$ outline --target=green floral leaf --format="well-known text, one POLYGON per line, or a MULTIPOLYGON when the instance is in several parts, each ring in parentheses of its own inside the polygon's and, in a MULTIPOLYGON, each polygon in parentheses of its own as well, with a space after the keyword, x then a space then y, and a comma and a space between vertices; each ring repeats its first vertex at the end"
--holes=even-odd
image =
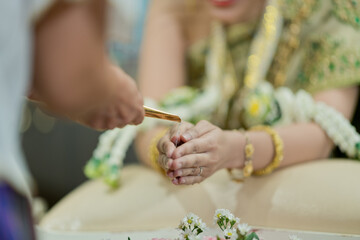
POLYGON ((255 240, 253 239, 259 240, 259 239, 258 235, 254 232, 251 233, 245 237, 245 240, 255 240))
POLYGON ((238 236, 239 237, 235 240, 245 240, 245 236, 240 234, 237 230, 238 236))

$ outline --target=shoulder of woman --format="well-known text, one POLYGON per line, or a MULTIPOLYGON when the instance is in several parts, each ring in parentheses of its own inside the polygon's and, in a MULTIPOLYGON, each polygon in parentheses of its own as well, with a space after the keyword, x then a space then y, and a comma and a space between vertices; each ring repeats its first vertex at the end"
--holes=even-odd
POLYGON ((341 21, 354 27, 360 30, 360 1, 358 0, 332 0, 333 6, 332 11, 335 16, 341 21))
POLYGON ((346 24, 352 25, 353 27, 360 28, 360 0, 330 0, 326 1, 316 0, 279 0, 280 10, 283 16, 287 20, 293 20, 299 16, 304 14, 313 15, 331 16, 335 17, 340 21, 346 24))
MULTIPOLYGON (((312 92, 323 90, 328 88, 343 87, 360 84, 360 49, 353 46, 357 46, 360 38, 360 26, 357 22, 357 16, 360 16, 359 7, 360 1, 344 0, 334 0, 330 1, 312 0, 304 0, 304 5, 309 4, 309 7, 314 4, 308 13, 309 15, 302 23, 302 28, 304 33, 302 36, 302 51, 305 60, 298 76, 297 83, 301 85, 301 88, 305 88, 312 92), (306 59, 312 59, 308 62, 306 59)), ((296 11, 290 9, 288 13, 284 15, 285 21, 293 21, 296 16, 296 11)), ((280 0, 286 5, 281 5, 282 9, 293 2, 296 7, 302 8, 299 4, 300 0, 280 0)))

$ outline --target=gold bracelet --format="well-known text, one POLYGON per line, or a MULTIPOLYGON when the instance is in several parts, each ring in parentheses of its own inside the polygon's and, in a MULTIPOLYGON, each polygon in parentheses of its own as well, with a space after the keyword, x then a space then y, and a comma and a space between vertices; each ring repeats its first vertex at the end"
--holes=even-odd
POLYGON ((275 152, 275 156, 272 161, 272 162, 268 164, 265 168, 258 170, 256 170, 252 173, 255 175, 265 175, 269 174, 275 170, 280 164, 283 159, 283 147, 284 145, 282 140, 278 133, 272 128, 268 126, 267 126, 259 125, 261 126, 256 126, 251 128, 250 131, 264 131, 269 134, 272 139, 274 146, 275 152))
POLYGON ((246 143, 245 144, 244 151, 245 159, 244 163, 244 167, 242 170, 242 177, 235 176, 232 169, 228 169, 228 171, 231 177, 231 181, 232 180, 236 182, 242 182, 247 178, 251 176, 253 172, 252 158, 253 158, 254 151, 254 147, 252 143, 250 141, 246 133, 242 131, 239 132, 242 132, 245 138, 246 143))
POLYGON ((160 166, 158 160, 159 156, 159 152, 157 148, 158 141, 163 137, 168 130, 169 129, 165 129, 156 134, 151 141, 151 143, 149 147, 149 155, 151 167, 156 170, 162 173, 163 174, 165 173, 164 169, 160 166))

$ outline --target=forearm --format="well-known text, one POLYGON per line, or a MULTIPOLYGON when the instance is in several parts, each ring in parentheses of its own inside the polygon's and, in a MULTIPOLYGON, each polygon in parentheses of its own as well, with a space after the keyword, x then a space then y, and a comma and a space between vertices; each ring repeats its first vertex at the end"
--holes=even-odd
POLYGON ((105 54, 105 19, 106 1, 98 0, 93 0, 77 4, 72 4, 59 1, 37 24, 35 33, 34 70, 34 79, 32 87, 32 93, 33 97, 44 101, 52 107, 61 111, 78 111, 101 101, 108 95, 111 88, 111 75, 108 70, 107 66, 109 63, 105 54))
MULTIPOLYGON (((333 148, 334 144, 323 129, 317 124, 313 122, 308 123, 303 123, 293 124, 288 126, 278 127, 275 129, 284 143, 283 155, 284 157, 280 167, 286 166, 302 162, 328 157, 333 148)), ((349 87, 351 88, 330 90, 317 94, 314 98, 315 100, 323 102, 335 109, 347 119, 351 119, 355 108, 358 94, 358 90, 357 87, 349 87)), ((253 158, 253 163, 255 170, 262 169, 272 161, 275 155, 274 146, 272 139, 268 133, 264 132, 258 132, 248 131, 247 134, 251 142, 254 146, 255 150, 253 158)), ((237 167, 242 167, 242 161, 237 162, 237 167)))
MULTIPOLYGON (((283 142, 284 147, 283 150, 283 160, 279 166, 282 167, 302 162, 324 158, 328 156, 333 148, 333 144, 324 131, 316 123, 305 123, 301 124, 297 124, 281 127, 275 129, 279 135, 283 142)), ((250 140, 255 148, 253 160, 253 165, 255 170, 262 169, 271 162, 272 162, 275 156, 275 147, 272 139, 268 133, 264 132, 247 132, 250 140)))
POLYGON ((171 90, 185 84, 185 65, 184 61, 185 57, 185 49, 183 35, 180 22, 175 13, 174 12, 174 7, 178 5, 176 1, 153 1, 148 16, 141 53, 139 68, 139 86, 142 93, 145 97, 149 97, 156 100, 160 100, 171 90))
MULTIPOLYGON (((280 166, 281 167, 316 159, 320 159, 328 156, 333 146, 332 142, 326 135, 324 131, 315 123, 306 123, 302 124, 296 124, 278 128, 275 129, 284 143, 284 158, 280 166)), ((254 170, 262 169, 270 163, 275 158, 275 147, 272 138, 267 132, 261 131, 248 131, 244 133, 232 131, 226 131, 227 139, 233 151, 228 151, 229 160, 225 167, 228 168, 243 168, 244 166, 245 157, 244 150, 246 141, 245 140, 244 134, 246 134, 250 144, 252 144, 255 149, 252 160, 254 170)))

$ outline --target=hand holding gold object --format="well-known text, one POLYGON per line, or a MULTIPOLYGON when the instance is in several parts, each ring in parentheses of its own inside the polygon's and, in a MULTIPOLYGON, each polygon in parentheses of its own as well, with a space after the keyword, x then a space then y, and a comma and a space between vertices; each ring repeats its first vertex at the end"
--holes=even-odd
POLYGON ((179 116, 172 114, 168 113, 155 109, 145 106, 143 106, 145 111, 145 117, 150 117, 155 118, 172 121, 179 122, 181 122, 181 118, 179 116))

